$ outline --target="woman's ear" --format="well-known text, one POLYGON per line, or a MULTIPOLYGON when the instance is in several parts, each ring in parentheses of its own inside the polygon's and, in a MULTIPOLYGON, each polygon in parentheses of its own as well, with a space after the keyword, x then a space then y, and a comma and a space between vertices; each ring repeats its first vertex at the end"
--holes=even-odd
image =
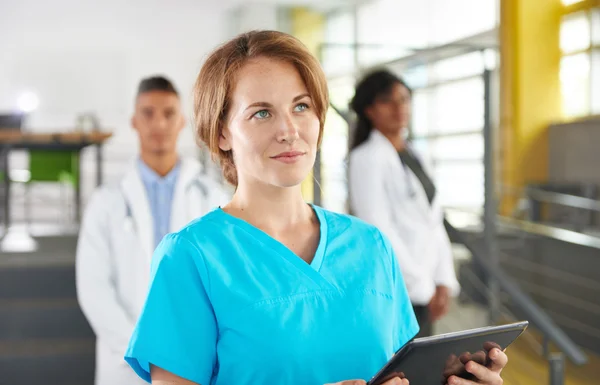
POLYGON ((232 149, 231 140, 230 141, 231 136, 229 130, 226 128, 222 128, 221 131, 219 138, 219 148, 223 151, 229 151, 232 149))
POLYGON ((374 108, 372 105, 365 107, 364 112, 365 116, 369 119, 369 121, 373 122, 374 115, 375 113, 374 108))

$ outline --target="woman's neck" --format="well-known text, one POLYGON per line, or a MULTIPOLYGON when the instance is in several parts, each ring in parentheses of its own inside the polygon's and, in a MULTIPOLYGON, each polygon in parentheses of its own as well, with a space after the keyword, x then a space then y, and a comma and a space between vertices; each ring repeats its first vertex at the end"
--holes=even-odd
POLYGON ((399 152, 404 151, 406 147, 406 143, 404 138, 402 134, 402 132, 399 133, 391 134, 382 133, 392 144, 398 153, 399 152))
POLYGON ((255 226, 270 234, 274 235, 307 223, 313 220, 314 214, 312 210, 303 199, 300 186, 285 188, 265 185, 261 183, 244 183, 239 185, 230 203, 223 208, 228 213, 245 220, 255 226))

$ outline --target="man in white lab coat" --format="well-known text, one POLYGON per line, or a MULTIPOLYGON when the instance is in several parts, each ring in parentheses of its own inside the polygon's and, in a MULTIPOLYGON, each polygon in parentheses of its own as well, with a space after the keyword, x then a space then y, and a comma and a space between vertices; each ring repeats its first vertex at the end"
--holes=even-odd
POLYGON ((421 330, 419 336, 432 335, 432 323, 445 315, 449 311, 450 298, 458 294, 460 288, 455 274, 451 245, 443 224, 443 213, 439 203, 437 192, 427 169, 405 140, 410 113, 411 99, 411 89, 399 78, 384 69, 369 74, 358 84, 352 105, 359 118, 354 137, 350 158, 349 189, 353 214, 375 225, 389 238, 399 262, 413 307, 421 330))
POLYGON ((141 81, 136 99, 135 110, 131 122, 139 137, 140 154, 118 183, 101 187, 94 194, 86 209, 79 236, 76 261, 76 280, 79 303, 97 337, 96 352, 96 385, 127 385, 143 383, 122 359, 132 332, 145 300, 150 272, 150 264, 153 251, 164 235, 181 228, 189 222, 226 202, 226 196, 219 184, 204 176, 200 165, 195 159, 183 159, 176 150, 178 137, 185 124, 177 91, 168 79, 161 77, 151 77, 141 81))

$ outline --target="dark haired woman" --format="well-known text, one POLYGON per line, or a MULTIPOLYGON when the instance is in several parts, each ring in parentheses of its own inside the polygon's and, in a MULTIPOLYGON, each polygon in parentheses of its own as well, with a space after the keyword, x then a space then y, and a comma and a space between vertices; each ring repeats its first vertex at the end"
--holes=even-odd
POLYGON ((431 334, 432 322, 442 317, 448 310, 450 296, 458 294, 459 288, 454 269, 450 243, 443 225, 443 214, 437 198, 436 189, 425 166, 406 141, 406 133, 410 117, 412 91, 403 80, 387 70, 378 70, 367 75, 358 84, 351 106, 359 118, 353 140, 350 159, 350 194, 352 211, 358 217, 378 227, 390 240, 401 267, 411 301, 421 329, 420 336, 431 334))

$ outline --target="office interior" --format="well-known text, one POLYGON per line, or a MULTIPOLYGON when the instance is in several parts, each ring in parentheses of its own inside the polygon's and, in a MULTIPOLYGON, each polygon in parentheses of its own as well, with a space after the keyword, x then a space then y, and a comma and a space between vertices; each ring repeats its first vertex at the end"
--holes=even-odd
POLYGON ((179 140, 180 154, 200 159, 206 173, 225 183, 207 151, 196 146, 192 124, 192 87, 205 56, 218 44, 249 29, 278 29, 298 37, 320 61, 327 76, 331 101, 322 143, 312 175, 301 185, 306 200, 332 211, 348 213, 348 145, 355 119, 348 107, 357 79, 370 68, 385 67, 401 77, 414 89, 409 137, 417 151, 430 160, 453 248, 457 274, 462 287, 461 295, 452 304, 450 314, 435 325, 436 334, 525 319, 532 325, 509 351, 510 363, 503 373, 505 385, 593 385, 600 379, 600 150, 600 2, 593 0, 233 0, 140 1, 4 0, 0 4, 0 219, 0 383, 93 385, 95 336, 77 304, 75 288, 75 251, 82 212, 97 186, 118 181, 123 170, 136 156, 137 137, 129 124, 138 80, 154 74, 166 74, 178 86, 188 123, 179 140))

